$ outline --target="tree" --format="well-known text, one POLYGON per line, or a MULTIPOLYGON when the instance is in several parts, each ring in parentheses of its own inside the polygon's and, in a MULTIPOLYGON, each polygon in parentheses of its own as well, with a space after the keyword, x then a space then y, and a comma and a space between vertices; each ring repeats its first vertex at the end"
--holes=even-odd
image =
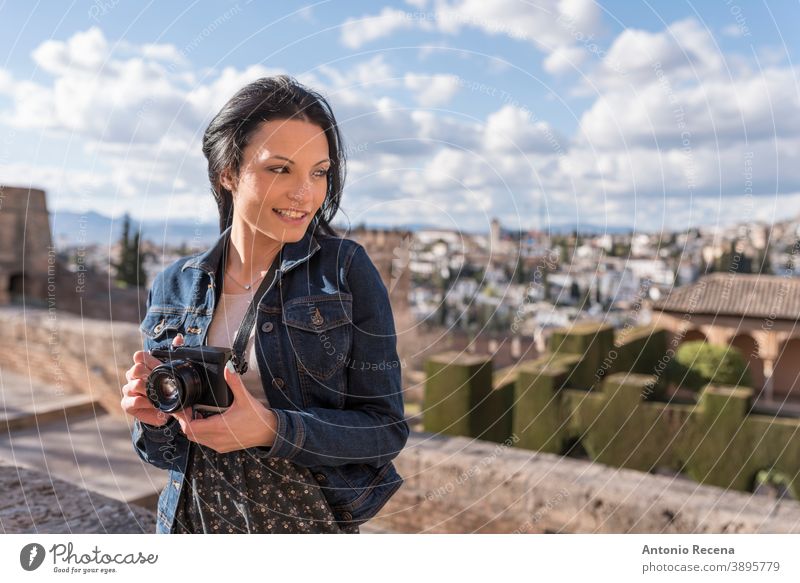
POLYGON ((719 272, 748 273, 752 273, 752 260, 743 252, 736 251, 737 240, 731 241, 729 251, 723 253, 719 258, 715 270, 719 272))
POLYGON ((518 256, 517 261, 516 267, 514 275, 514 281, 519 284, 525 284, 527 280, 527 274, 524 262, 521 256, 518 256))
POLYGON ((771 245, 769 241, 768 241, 759 260, 757 260, 757 266, 756 264, 757 273, 764 274, 773 274, 770 257, 771 251, 771 245))
POLYGON ((135 286, 147 287, 146 276, 143 267, 143 262, 140 251, 140 234, 139 230, 131 239, 130 232, 130 216, 126 213, 123 219, 123 232, 120 241, 120 249, 118 262, 113 264, 116 270, 116 281, 124 287, 135 286))

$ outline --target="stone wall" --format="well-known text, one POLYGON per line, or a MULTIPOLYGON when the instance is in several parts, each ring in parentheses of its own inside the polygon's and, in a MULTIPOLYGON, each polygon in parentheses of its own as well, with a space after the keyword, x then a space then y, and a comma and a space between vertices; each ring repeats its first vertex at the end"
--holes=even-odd
POLYGON ((539 533, 550 532, 573 533, 800 533, 800 504, 696 484, 691 481, 615 468, 600 464, 511 447, 513 440, 504 444, 424 433, 412 433, 407 446, 394 463, 406 482, 369 525, 389 531, 415 533, 539 533))
POLYGON ((3 305, 0 309, 0 368, 15 371, 43 382, 56 394, 86 394, 99 401, 109 413, 120 416, 124 415, 120 407, 121 387, 126 383, 125 372, 133 364, 132 356, 135 351, 142 349, 142 340, 137 324, 83 318, 68 313, 3 305))
POLYGON ((0 491, 4 492, 0 500, 0 534, 23 534, 27 533, 60 534, 74 533, 89 534, 155 533, 155 513, 137 506, 127 504, 33 470, 0 463, 0 491))
POLYGON ((41 189, 17 188, 0 185, 0 305, 9 303, 12 299, 12 286, 16 295, 24 291, 26 297, 44 301, 47 297, 48 262, 54 260, 54 255, 49 254, 52 243, 45 194, 41 189))
MULTIPOLYGON (((793 502, 782 502, 660 476, 656 476, 465 438, 412 433, 407 446, 394 463, 406 482, 376 517, 364 526, 363 532, 438 533, 534 533, 553 532, 576 533, 800 533, 800 505, 793 502)), ((151 533, 155 531, 155 514, 138 506, 125 504, 33 470, 0 464, 0 533, 151 533)))

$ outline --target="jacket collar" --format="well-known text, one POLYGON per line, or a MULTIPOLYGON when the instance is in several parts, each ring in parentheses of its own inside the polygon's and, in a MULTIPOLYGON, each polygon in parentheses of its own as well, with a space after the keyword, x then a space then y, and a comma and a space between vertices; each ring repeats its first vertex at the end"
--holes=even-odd
MULTIPOLYGON (((286 273, 297 265, 306 261, 321 247, 309 228, 302 238, 296 242, 284 244, 280 251, 280 269, 281 273, 286 273)), ((209 249, 185 263, 181 269, 182 272, 187 268, 197 268, 213 275, 217 271, 223 251, 232 231, 232 226, 229 226, 209 249)))

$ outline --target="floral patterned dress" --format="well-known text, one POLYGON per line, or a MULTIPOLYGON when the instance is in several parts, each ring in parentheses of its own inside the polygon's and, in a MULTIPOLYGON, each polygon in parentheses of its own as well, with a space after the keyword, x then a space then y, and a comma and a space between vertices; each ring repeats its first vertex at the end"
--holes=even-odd
POLYGON ((197 443, 190 443, 191 450, 183 487, 173 526, 173 533, 336 533, 359 534, 359 525, 341 525, 337 523, 325 498, 310 471, 285 459, 277 458, 263 460, 251 454, 245 449, 222 454, 197 443))

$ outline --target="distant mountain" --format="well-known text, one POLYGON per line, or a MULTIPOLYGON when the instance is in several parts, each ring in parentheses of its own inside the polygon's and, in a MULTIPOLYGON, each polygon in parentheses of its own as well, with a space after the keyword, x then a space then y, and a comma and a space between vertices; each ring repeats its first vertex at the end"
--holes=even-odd
MULTIPOLYGON (((84 214, 58 210, 50 213, 50 225, 56 247, 73 246, 81 243, 107 245, 115 243, 120 239, 122 232, 122 218, 114 219, 92 211, 84 214)), ((132 219, 132 229, 142 229, 142 239, 160 245, 180 246, 183 242, 190 246, 199 247, 212 244, 219 235, 218 223, 196 223, 190 220, 176 220, 172 219, 140 221, 132 219)), ((580 234, 620 234, 632 232, 631 227, 626 227, 580 224, 580 234)), ((369 224, 367 228, 382 229, 400 228, 414 232, 422 230, 443 228, 433 224, 419 222, 400 226, 369 224)), ((567 224, 548 225, 550 234, 569 234, 575 229, 575 225, 567 224)), ((343 224, 333 224, 338 232, 343 234, 347 230, 343 224)), ((474 234, 488 234, 488 230, 483 232, 470 230, 464 232, 474 234)), ((350 225, 353 230, 361 225, 350 225)), ((512 232, 506 228, 503 232, 512 232)))
MULTIPOLYGON (((121 217, 116 220, 92 211, 84 214, 58 210, 50 213, 50 224, 54 242, 57 247, 71 246, 83 243, 89 245, 93 244, 106 245, 114 244, 121 238, 123 221, 121 217)), ((190 220, 160 220, 138 221, 132 218, 131 223, 132 233, 141 228, 142 239, 159 245, 164 244, 177 246, 184 242, 191 246, 196 242, 198 246, 206 245, 214 241, 219 235, 219 223, 196 223, 190 220)))
MULTIPOLYGON (((592 224, 581 224, 577 226, 579 233, 584 235, 589 234, 625 234, 633 232, 633 228, 629 226, 599 225, 592 224)), ((551 224, 546 227, 551 234, 567 234, 571 233, 576 229, 576 225, 572 224, 551 224)))

